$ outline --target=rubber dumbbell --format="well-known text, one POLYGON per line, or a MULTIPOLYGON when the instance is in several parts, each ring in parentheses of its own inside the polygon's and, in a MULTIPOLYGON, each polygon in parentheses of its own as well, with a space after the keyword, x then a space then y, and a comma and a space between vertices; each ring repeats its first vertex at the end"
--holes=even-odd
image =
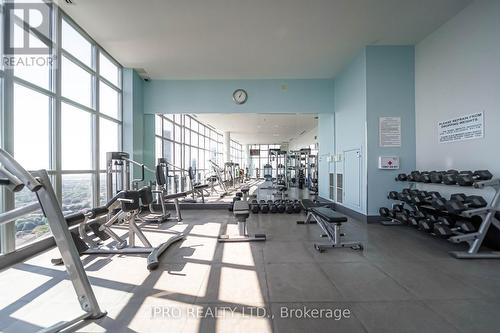
POLYGON ((437 199, 441 197, 440 193, 435 191, 425 192, 427 191, 421 191, 416 195, 411 197, 412 203, 416 205, 431 204, 432 200, 437 199))
POLYGON ((455 214, 459 214, 463 212, 472 208, 481 208, 487 206, 487 203, 483 197, 475 195, 470 196, 466 197, 465 201, 457 200, 448 200, 446 203, 446 210, 451 213, 455 214))
POLYGON ((286 203, 285 206, 285 212, 288 214, 292 214, 293 212, 293 205, 289 203, 286 203))
POLYGON ((427 215, 427 217, 423 219, 421 219, 418 223, 419 229, 420 229, 428 233, 430 233, 433 231, 434 225, 435 224, 439 222, 438 217, 437 217, 434 215, 427 215))
POLYGON ((455 185, 457 182, 458 171, 456 170, 450 170, 446 171, 442 176, 442 182, 447 185, 455 185))
POLYGON ((446 172, 442 171, 434 171, 430 173, 430 182, 433 183, 438 183, 436 184, 442 183, 443 179, 443 174, 446 172))
POLYGON ((430 173, 434 172, 436 171, 427 172, 429 171, 422 171, 417 179, 417 181, 424 183, 431 183, 430 173))
POLYGON ((458 185, 463 186, 472 186, 475 181, 486 180, 490 180, 493 176, 489 170, 478 170, 474 172, 468 171, 464 171, 460 172, 457 178, 457 181, 458 185))
POLYGON ((256 203, 252 203, 251 205, 250 203, 250 208, 252 212, 253 213, 255 213, 253 214, 259 213, 260 210, 260 206, 256 203))
POLYGON ((269 205, 266 203, 261 203, 260 205, 260 209, 261 213, 265 214, 269 213, 270 209, 269 205))
POLYGON ((395 200, 399 200, 399 193, 396 191, 390 191, 388 195, 388 199, 395 200))
POLYGON ((434 225, 433 231, 436 236, 443 238, 448 238, 454 235, 458 232, 465 233, 471 233, 476 231, 474 226, 471 222, 462 220, 456 221, 448 217, 439 217, 439 222, 434 225))
POLYGON ((417 181, 418 176, 419 178, 420 172, 418 171, 412 171, 411 173, 407 175, 407 180, 413 182, 417 181))
POLYGON ((415 211, 411 213, 408 218, 408 224, 416 228, 420 227, 419 226, 419 221, 427 217, 420 211, 415 211))
POLYGON ((408 180, 408 176, 406 174, 402 173, 400 174, 398 174, 395 179, 395 181, 406 181, 408 180))
MULTIPOLYGON (((447 210, 447 203, 449 200, 445 200, 447 199, 440 197, 442 198, 436 198, 432 200, 431 204, 434 208, 438 210, 445 211, 447 210)), ((454 200, 460 201, 464 202, 466 200, 467 196, 463 193, 455 193, 450 196, 450 200, 454 200)))
POLYGON ((273 204, 269 204, 270 212, 273 213, 273 214, 278 212, 278 209, 276 204, 272 203, 273 204))
POLYGON ((300 203, 296 202, 298 203, 294 203, 293 207, 294 213, 300 213, 302 211, 302 207, 300 203))
POLYGON ((283 203, 279 203, 277 206, 278 212, 280 213, 284 213, 286 208, 285 209, 285 205, 283 203))

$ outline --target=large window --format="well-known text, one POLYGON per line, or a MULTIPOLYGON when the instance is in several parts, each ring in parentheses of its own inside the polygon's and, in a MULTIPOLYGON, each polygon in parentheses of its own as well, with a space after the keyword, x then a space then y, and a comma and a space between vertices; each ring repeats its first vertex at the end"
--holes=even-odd
MULTIPOLYGON (((249 167, 250 177, 255 178, 263 178, 263 169, 265 165, 271 162, 270 159, 269 149, 280 149, 281 146, 278 144, 273 144, 269 145, 263 144, 259 144, 255 145, 250 145, 250 150, 258 154, 254 155, 250 154, 250 163, 249 167)), ((275 175, 277 169, 273 168, 273 178, 275 175)))
MULTIPOLYGON (((57 28, 48 35, 31 30, 28 35, 38 45, 47 46, 54 60, 51 65, 43 67, 18 65, 13 68, 0 68, 1 97, 5 98, 8 103, 0 103, 5 118, 13 123, 2 123, 1 130, 3 147, 13 153, 14 157, 28 170, 47 169, 65 214, 101 204, 105 199, 105 152, 113 150, 120 150, 122 125, 121 118, 122 106, 121 66, 96 43, 61 10, 59 16, 54 9, 51 15, 57 28)), ((45 218, 38 212, 17 221, 12 234, 1 233, 7 237, 15 237, 17 248, 47 234, 49 230, 45 218)), ((25 190, 15 195, 8 193, 2 198, 2 205, 8 209, 22 206, 36 199, 31 192, 25 190)), ((13 42, 21 45, 26 27, 19 21, 12 34, 13 42)), ((3 38, 9 38, 2 33, 3 38)))
POLYGON ((156 159, 163 157, 170 163, 176 167, 169 167, 169 173, 173 178, 174 181, 169 182, 170 186, 169 191, 174 192, 184 190, 187 185, 182 182, 185 171, 191 167, 195 169, 197 179, 202 180, 207 172, 211 172, 211 167, 210 160, 220 165, 223 163, 222 151, 223 143, 223 136, 213 128, 198 121, 192 115, 167 115, 157 114, 155 120, 155 136, 156 159))

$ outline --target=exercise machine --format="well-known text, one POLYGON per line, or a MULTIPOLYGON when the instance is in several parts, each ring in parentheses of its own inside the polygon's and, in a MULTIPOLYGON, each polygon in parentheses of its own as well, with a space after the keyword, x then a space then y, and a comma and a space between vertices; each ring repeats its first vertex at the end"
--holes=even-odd
MULTIPOLYGON (((0 225, 12 222, 21 217, 41 209, 47 219, 50 228, 57 247, 61 254, 70 280, 76 293, 77 298, 84 313, 69 321, 62 321, 39 332, 51 332, 70 331, 72 327, 76 327, 87 322, 104 317, 107 313, 101 310, 79 256, 78 250, 72 240, 67 221, 64 217, 58 201, 46 170, 41 170, 34 172, 28 172, 8 153, 0 148, 0 184, 13 192, 21 191, 25 187, 36 195, 38 201, 0 214, 0 225)), ((39 309, 43 311, 50 311, 50 309, 39 309)))

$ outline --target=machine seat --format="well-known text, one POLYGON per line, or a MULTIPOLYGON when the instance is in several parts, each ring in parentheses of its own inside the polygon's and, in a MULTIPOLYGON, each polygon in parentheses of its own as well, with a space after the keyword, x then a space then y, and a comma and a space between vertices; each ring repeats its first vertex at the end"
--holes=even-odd
POLYGON ((168 194, 163 196, 164 199, 166 200, 170 200, 178 198, 182 198, 187 196, 187 193, 185 192, 180 192, 178 193, 168 194))

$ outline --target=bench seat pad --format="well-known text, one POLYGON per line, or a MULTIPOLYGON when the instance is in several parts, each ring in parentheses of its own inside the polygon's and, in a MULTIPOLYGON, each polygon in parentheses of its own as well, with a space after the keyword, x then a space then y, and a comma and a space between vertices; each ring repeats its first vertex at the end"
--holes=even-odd
POLYGON ((185 192, 181 192, 177 193, 169 194, 163 196, 164 199, 167 200, 179 198, 186 197, 187 195, 187 193, 185 192))
POLYGON ((310 209, 311 212, 316 215, 323 219, 325 221, 329 223, 343 223, 348 221, 347 217, 338 213, 331 209, 326 207, 315 207, 310 209))

